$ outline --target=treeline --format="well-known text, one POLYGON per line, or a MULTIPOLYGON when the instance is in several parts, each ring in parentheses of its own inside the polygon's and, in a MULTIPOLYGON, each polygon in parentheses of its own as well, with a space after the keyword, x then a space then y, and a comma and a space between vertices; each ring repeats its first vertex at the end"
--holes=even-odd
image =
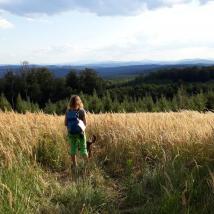
POLYGON ((0 110, 14 110, 24 114, 26 111, 36 112, 41 110, 47 113, 51 113, 64 114, 71 94, 79 94, 84 101, 85 107, 88 111, 97 113, 100 112, 145 112, 168 111, 177 111, 184 109, 203 111, 214 110, 214 86, 213 79, 214 67, 199 68, 197 67, 193 68, 173 69, 151 73, 146 76, 142 76, 138 77, 133 80, 124 83, 107 81, 98 76, 94 70, 90 69, 86 69, 80 71, 71 70, 65 77, 59 78, 54 76, 53 73, 46 68, 34 68, 27 65, 23 65, 19 72, 8 71, 0 80, 0 110))
POLYGON ((16 100, 19 94, 24 100, 28 100, 32 102, 38 103, 39 106, 43 108, 48 101, 55 102, 68 98, 72 94, 81 92, 93 95, 93 90, 95 89, 99 95, 105 91, 106 83, 103 79, 99 77, 95 71, 91 69, 85 69, 80 72, 70 71, 66 77, 60 78, 55 77, 51 71, 44 67, 38 68, 27 66, 23 66, 19 72, 14 72, 10 69, 0 80, 0 93, 3 93, 8 100, 11 104, 14 109, 16 106, 16 100))
POLYGON ((169 68, 162 70, 162 69, 156 72, 153 72, 148 75, 142 76, 137 77, 133 82, 136 83, 145 82, 150 83, 154 83, 173 82, 192 82, 190 83, 197 82, 204 82, 213 81, 214 79, 214 66, 202 66, 204 67, 197 66, 193 66, 195 67, 173 68, 169 68))
MULTIPOLYGON (((173 99, 167 99, 165 96, 161 96, 161 98, 155 100, 150 96, 146 96, 142 98, 138 99, 134 99, 130 97, 125 97, 123 101, 119 102, 117 98, 112 98, 109 92, 107 91, 106 95, 102 97, 98 97, 95 89, 93 95, 88 95, 80 93, 81 98, 83 99, 86 110, 96 113, 105 112, 152 112, 173 111, 177 111, 187 109, 189 110, 204 111, 214 110, 214 92, 209 92, 208 94, 200 93, 196 95, 188 96, 185 90, 181 88, 179 89, 177 94, 174 95, 173 99)), ((20 113, 32 112, 36 112, 43 111, 46 113, 51 114, 55 113, 58 114, 63 114, 66 110, 69 99, 60 100, 54 103, 49 100, 44 107, 40 107, 37 103, 34 103, 29 100, 23 100, 19 94, 16 100, 15 109, 3 94, 1 94, 0 99, 0 108, 2 111, 9 110, 15 110, 20 113)))

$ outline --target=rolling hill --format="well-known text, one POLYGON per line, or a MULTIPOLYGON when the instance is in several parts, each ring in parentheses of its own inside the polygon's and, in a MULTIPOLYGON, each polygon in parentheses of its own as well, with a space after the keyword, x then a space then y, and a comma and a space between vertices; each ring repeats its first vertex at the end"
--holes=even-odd
MULTIPOLYGON (((151 61, 133 62, 107 62, 91 64, 75 65, 66 64, 58 65, 29 65, 32 67, 46 67, 51 71, 53 72, 56 77, 61 77, 66 75, 69 71, 73 69, 81 71, 82 70, 86 68, 90 68, 96 70, 101 77, 106 78, 117 78, 135 76, 140 74, 149 72, 157 70, 162 68, 180 68, 194 66, 207 66, 214 65, 214 61, 210 60, 206 60, 197 59, 193 60, 186 60, 170 62, 151 61)), ((0 76, 3 76, 5 72, 11 70, 15 72, 18 72, 21 66, 22 65, 0 65, 0 76)))

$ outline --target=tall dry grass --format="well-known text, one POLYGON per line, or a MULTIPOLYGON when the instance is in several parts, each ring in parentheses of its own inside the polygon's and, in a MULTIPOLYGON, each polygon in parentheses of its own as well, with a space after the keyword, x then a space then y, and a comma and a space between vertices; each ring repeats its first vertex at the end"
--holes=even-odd
MULTIPOLYGON (((214 113, 202 113, 185 111, 177 113, 170 113, 102 114, 97 115, 91 114, 87 114, 88 125, 87 128, 87 136, 90 138, 93 134, 97 136, 96 148, 94 150, 94 160, 98 170, 102 168, 111 178, 119 181, 119 190, 121 187, 123 201, 119 209, 137 207, 143 203, 144 207, 140 211, 147 213, 156 213, 154 212, 166 213, 173 208, 177 214, 182 209, 183 213, 188 212, 196 212, 198 210, 208 213, 212 208, 211 202, 214 202, 214 179, 214 113)), ((19 166, 23 161, 27 161, 29 166, 42 165, 45 169, 62 170, 69 168, 70 163, 68 157, 66 138, 66 132, 63 116, 52 116, 41 113, 36 114, 28 113, 24 115, 12 112, 0 113, 0 168, 4 170, 19 166)), ((5 192, 7 191, 6 184, 0 180, 5 192)))
POLYGON ((62 146, 59 144, 65 144, 64 138, 65 134, 65 129, 63 125, 62 119, 56 116, 52 116, 46 115, 42 113, 33 114, 29 113, 25 114, 19 114, 12 112, 8 112, 4 113, 0 113, 0 153, 1 165, 9 167, 13 165, 17 164, 18 159, 22 156, 26 156, 30 158, 35 158, 35 151, 38 147, 43 141, 47 141, 51 144, 59 145, 60 148, 62 146))
POLYGON ((146 113, 126 114, 128 113, 120 114, 106 114, 94 115, 92 114, 88 115, 89 123, 88 132, 91 134, 95 133, 102 138, 108 138, 112 139, 112 144, 115 144, 119 141, 126 141, 134 143, 138 143, 153 142, 160 143, 164 141, 173 144, 185 144, 191 141, 201 142, 205 143, 210 140, 213 135, 214 127, 214 113, 206 113, 204 114, 196 112, 185 111, 178 113, 146 113))
MULTIPOLYGON (((173 113, 156 113, 116 114, 102 114, 98 115, 90 114, 87 115, 88 123, 87 133, 89 137, 95 134, 99 140, 98 142, 106 152, 106 156, 110 150, 111 151, 119 145, 121 150, 128 147, 132 152, 137 153, 136 148, 141 144, 153 143, 154 144, 164 144, 170 146, 177 145, 181 145, 185 146, 191 143, 212 144, 214 128, 214 113, 208 113, 204 114, 196 112, 187 112, 173 113)), ((46 115, 42 113, 32 114, 31 112, 24 115, 11 112, 6 113, 0 113, 0 152, 1 164, 9 166, 16 163, 17 159, 21 154, 28 155, 29 157, 34 155, 34 148, 45 139, 49 139, 50 143, 58 144, 66 148, 66 130, 64 126, 64 117, 46 115)))
POLYGON ((125 168, 119 166, 119 164, 130 158, 133 161, 142 163, 142 159, 153 161, 160 161, 166 159, 174 158, 176 154, 179 155, 180 149, 188 155, 195 155, 195 158, 199 157, 204 158, 210 158, 214 153, 214 113, 205 113, 205 114, 196 112, 184 111, 185 112, 173 113, 147 113, 125 114, 110 114, 88 115, 89 124, 88 131, 89 136, 93 134, 97 135, 99 138, 99 142, 101 149, 101 156, 111 160, 111 169, 119 172, 125 168))

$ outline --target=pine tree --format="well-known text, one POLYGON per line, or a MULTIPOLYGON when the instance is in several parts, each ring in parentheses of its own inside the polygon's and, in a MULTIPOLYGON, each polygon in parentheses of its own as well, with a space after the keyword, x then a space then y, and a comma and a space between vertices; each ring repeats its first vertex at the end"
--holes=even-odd
POLYGON ((20 113, 26 113, 27 111, 31 112, 31 105, 30 101, 26 101, 22 100, 22 98, 20 94, 19 93, 17 98, 16 105, 16 110, 20 113))
POLYGON ((173 96, 173 99, 172 99, 170 104, 171 108, 172 111, 177 112, 178 110, 178 106, 177 97, 175 96, 173 96))
POLYGON ((103 107, 102 103, 100 99, 97 95, 97 93, 95 89, 94 88, 93 95, 94 96, 90 97, 89 102, 89 106, 88 104, 89 110, 90 111, 96 113, 98 113, 102 111, 103 107))
POLYGON ((36 103, 31 103, 31 110, 29 111, 34 112, 39 112, 40 110, 39 105, 36 103))
POLYGON ((67 108, 68 100, 64 99, 66 100, 61 100, 55 103, 56 107, 56 112, 55 110, 56 114, 60 115, 65 114, 67 108))
POLYGON ((122 103, 121 104, 122 112, 124 112, 124 113, 128 111, 128 107, 129 103, 127 96, 125 96, 122 103))
POLYGON ((207 95, 206 109, 207 108, 209 110, 214 111, 214 92, 213 91, 209 91, 207 95))
POLYGON ((136 112, 137 103, 136 105, 137 102, 136 99, 128 99, 127 98, 128 102, 126 109, 127 112, 136 112))
POLYGON ((49 98, 48 103, 46 103, 44 110, 44 112, 48 114, 52 114, 56 113, 57 109, 57 108, 56 104, 52 103, 50 99, 49 98))
POLYGON ((116 113, 121 112, 122 112, 122 108, 120 102, 119 102, 117 97, 115 94, 114 99, 112 103, 112 109, 111 107, 112 112, 116 113))
POLYGON ((12 110, 11 104, 9 103, 7 99, 4 95, 3 92, 0 97, 0 109, 3 111, 8 111, 12 110))
POLYGON ((84 109, 88 109, 88 100, 86 96, 84 95, 82 91, 80 93, 80 97, 84 105, 84 109))
POLYGON ((146 107, 146 111, 149 112, 153 112, 154 110, 154 102, 151 96, 148 96, 143 98, 143 102, 145 103, 146 107))
POLYGON ((105 97, 103 99, 103 109, 105 112, 109 112, 112 111, 112 101, 109 91, 107 91, 105 97))
POLYGON ((169 111, 170 109, 169 103, 167 99, 162 95, 160 99, 158 100, 156 104, 157 104, 157 108, 161 111, 169 111))
POLYGON ((194 96, 189 97, 188 100, 188 106, 187 108, 191 110, 200 111, 204 111, 206 108, 207 99, 203 93, 202 90, 200 93, 194 96))
POLYGON ((183 87, 182 87, 178 89, 177 96, 178 109, 180 110, 187 109, 188 107, 188 97, 186 93, 186 92, 183 87))
POLYGON ((138 112, 146 112, 147 110, 146 104, 145 104, 144 100, 140 98, 139 100, 138 98, 137 106, 138 107, 136 107, 138 112))

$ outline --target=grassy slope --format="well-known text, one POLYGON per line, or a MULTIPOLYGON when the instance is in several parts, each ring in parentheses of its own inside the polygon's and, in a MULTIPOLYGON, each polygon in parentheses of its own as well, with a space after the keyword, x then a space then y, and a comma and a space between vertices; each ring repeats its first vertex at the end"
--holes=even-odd
POLYGON ((63 125, 63 117, 45 115, 41 113, 23 115, 12 113, 0 113, 0 213, 111 213, 212 213, 214 206, 214 119, 214 114, 210 113, 204 114, 193 112, 182 112, 180 113, 156 113, 88 115, 89 124, 87 132, 88 137, 94 134, 99 138, 95 150, 94 159, 88 166, 89 172, 85 173, 83 161, 80 161, 79 172, 75 182, 69 170, 69 158, 67 154, 66 131, 63 125))

